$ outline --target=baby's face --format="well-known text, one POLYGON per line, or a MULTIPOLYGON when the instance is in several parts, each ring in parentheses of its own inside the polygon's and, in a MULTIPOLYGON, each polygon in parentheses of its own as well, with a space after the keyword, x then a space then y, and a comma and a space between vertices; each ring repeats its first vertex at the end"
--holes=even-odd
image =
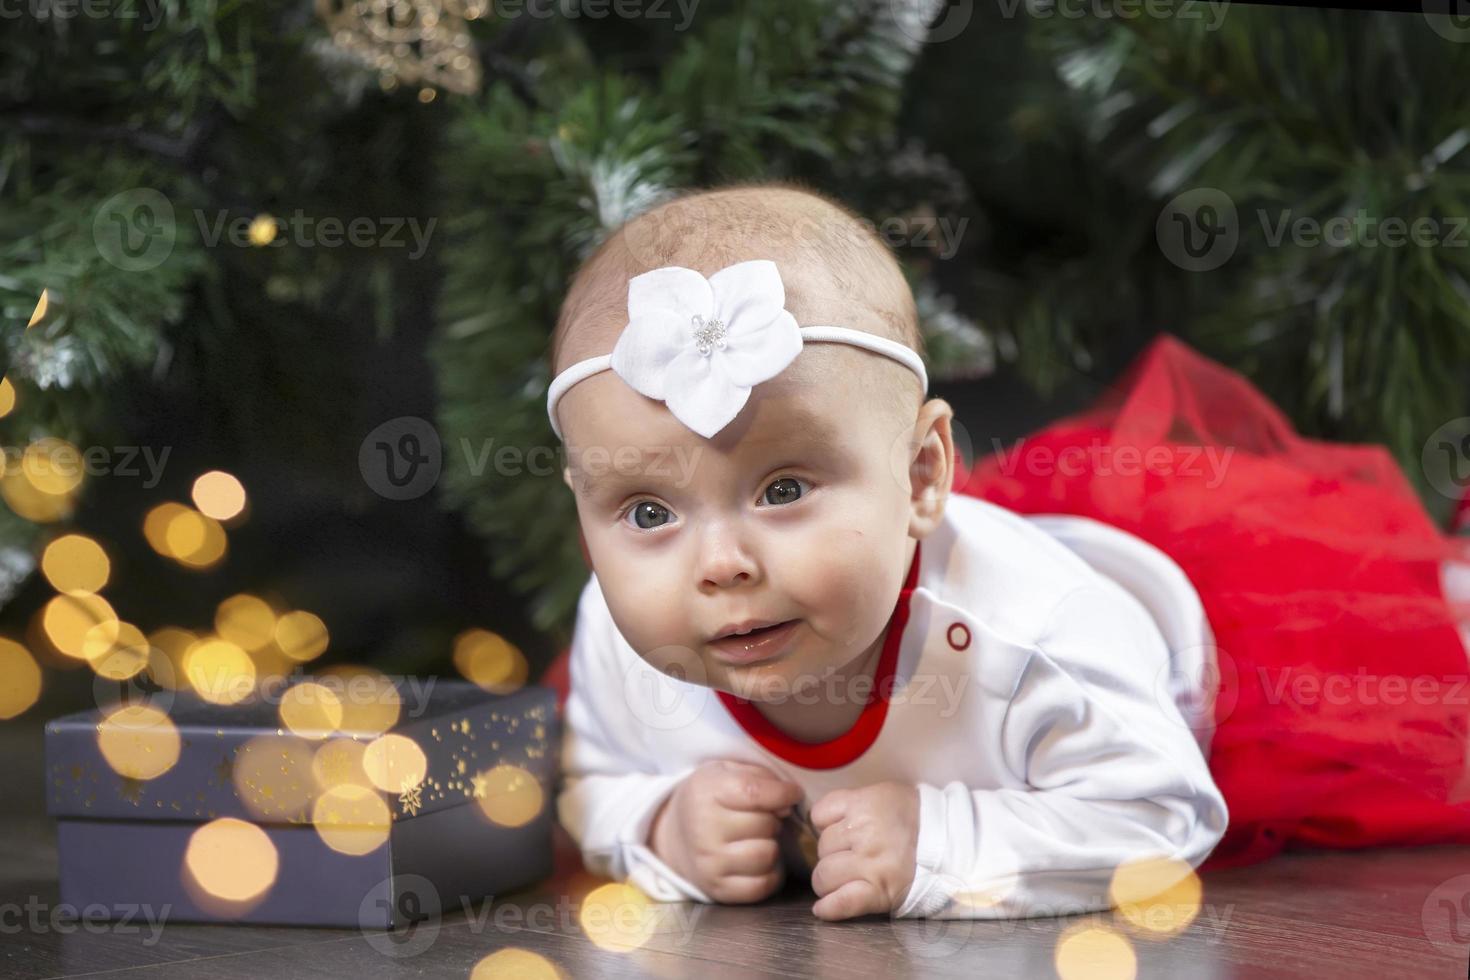
POLYGON ((907 371, 843 344, 809 346, 781 375, 756 386, 738 417, 708 441, 685 427, 660 402, 640 395, 612 372, 602 372, 571 388, 558 407, 568 453, 568 482, 573 488, 586 547, 615 623, 640 657, 671 674, 752 700, 773 701, 810 689, 828 672, 869 652, 884 630, 907 570, 911 549, 911 511, 907 448, 916 420, 873 392, 877 371, 907 371), (760 644, 759 633, 717 643, 732 627, 750 623, 790 623, 760 644))

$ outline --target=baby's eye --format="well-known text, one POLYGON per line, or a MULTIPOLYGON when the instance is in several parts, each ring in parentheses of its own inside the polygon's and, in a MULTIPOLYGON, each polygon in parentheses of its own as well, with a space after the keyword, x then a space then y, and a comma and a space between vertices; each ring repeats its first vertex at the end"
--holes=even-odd
POLYGON ((640 501, 626 513, 625 519, 630 518, 636 527, 642 529, 652 529, 669 522, 673 515, 667 508, 653 501, 640 501))
POLYGON ((800 498, 803 492, 802 483, 798 478, 786 477, 772 482, 766 489, 763 495, 763 501, 768 504, 777 505, 790 503, 800 498))

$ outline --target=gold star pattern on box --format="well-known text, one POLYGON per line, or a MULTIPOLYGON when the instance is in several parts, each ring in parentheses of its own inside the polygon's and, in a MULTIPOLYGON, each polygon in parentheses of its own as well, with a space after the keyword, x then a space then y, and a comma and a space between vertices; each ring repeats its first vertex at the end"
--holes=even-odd
MULTIPOLYGON (((213 764, 206 763, 203 785, 180 786, 173 780, 171 790, 184 793, 179 800, 156 795, 161 788, 143 780, 123 778, 108 767, 86 762, 50 766, 52 804, 94 809, 99 793, 141 808, 164 810, 202 819, 214 819, 219 808, 218 788, 245 803, 252 819, 295 824, 311 821, 310 801, 316 796, 310 766, 292 757, 293 736, 266 734, 271 750, 262 756, 263 745, 250 749, 251 742, 222 751, 213 764)), ((543 703, 518 711, 500 710, 442 721, 428 732, 427 745, 451 743, 434 753, 422 780, 413 786, 402 785, 390 813, 394 820, 411 817, 446 806, 486 800, 496 792, 491 774, 507 766, 545 787, 552 776, 529 762, 547 756, 551 713, 543 703), (513 737, 514 743, 501 752, 501 740, 513 737), (528 733, 516 734, 522 721, 528 722, 528 733)), ((350 781, 349 755, 329 754, 320 760, 321 774, 327 783, 350 781)), ((356 732, 340 736, 358 742, 356 732)))
POLYGON ((405 780, 399 799, 403 812, 415 816, 422 807, 422 784, 410 784, 405 780))

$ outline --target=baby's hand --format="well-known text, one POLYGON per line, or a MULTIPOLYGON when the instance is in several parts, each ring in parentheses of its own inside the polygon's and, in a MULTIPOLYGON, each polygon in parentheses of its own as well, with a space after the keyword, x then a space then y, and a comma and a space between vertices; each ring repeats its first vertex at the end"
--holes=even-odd
POLYGON ((812 873, 812 888, 821 898, 812 906, 815 916, 831 921, 896 910, 906 897, 915 875, 919 812, 919 794, 917 786, 890 781, 855 789, 836 789, 822 796, 811 809, 811 820, 818 833, 818 862, 812 873))
POLYGON ((803 796, 803 788, 760 765, 732 760, 716 760, 703 764, 677 786, 660 807, 649 833, 650 848, 668 865, 699 888, 715 902, 734 904, 760 901, 777 891, 783 882, 785 873, 778 842, 781 820, 803 796))

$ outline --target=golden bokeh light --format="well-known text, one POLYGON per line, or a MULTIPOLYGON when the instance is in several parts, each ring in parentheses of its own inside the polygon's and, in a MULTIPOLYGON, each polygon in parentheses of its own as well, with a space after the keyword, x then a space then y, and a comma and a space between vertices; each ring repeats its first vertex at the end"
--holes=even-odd
POLYGON ((254 217, 248 228, 248 239, 253 246, 260 247, 268 246, 276 239, 279 229, 278 223, 274 217, 266 212, 254 217))
POLYGON ((7 467, 0 479, 0 496, 15 514, 31 522, 44 524, 56 522, 70 517, 74 508, 74 497, 69 494, 55 495, 38 490, 26 477, 21 467, 7 467))
POLYGON ((135 625, 118 620, 110 620, 95 625, 84 634, 83 655, 98 675, 109 680, 122 681, 135 676, 148 666, 151 648, 148 640, 135 625))
POLYGON ((162 711, 149 705, 126 705, 110 709, 97 725, 97 738, 100 751, 109 766, 122 777, 139 780, 148 780, 158 777, 172 768, 179 758, 181 743, 179 732, 169 717, 162 711))
POLYGON ((42 674, 36 660, 24 646, 10 639, 0 638, 0 720, 8 720, 18 716, 30 708, 38 700, 42 685, 42 674))
POLYGON ((539 954, 517 947, 505 947, 483 958, 472 969, 469 980, 561 980, 565 976, 557 966, 539 954))
POLYGON ((1001 874, 1000 880, 984 887, 956 891, 952 896, 952 901, 976 910, 987 909, 1001 905, 1015 888, 1019 878, 1018 874, 1001 874))
POLYGON ((35 326, 43 321, 47 316, 50 304, 49 289, 43 289, 27 325, 27 329, 35 326))
POLYGON ((1137 974, 1137 959, 1131 944, 1126 937, 1106 927, 1091 925, 1078 925, 1065 930, 1057 941, 1054 957, 1055 970, 1060 980, 1133 980, 1137 974))
POLYGON ((372 785, 363 767, 363 758, 366 748, 366 743, 349 738, 336 738, 328 740, 318 747, 313 757, 313 774, 320 790, 328 790, 336 786, 351 785, 371 789, 372 785))
POLYGON ((352 784, 339 784, 322 792, 312 809, 312 823, 326 846, 340 853, 356 856, 367 854, 382 846, 390 836, 391 814, 382 796, 372 789, 352 784))
POLYGON ((243 486, 237 478, 223 471, 213 470, 200 475, 195 481, 192 487, 191 497, 199 511, 206 516, 219 521, 229 521, 243 512, 246 504, 246 494, 243 486))
POLYGON ((116 622, 117 617, 111 605, 100 596, 88 593, 56 595, 43 607, 41 620, 46 637, 56 649, 64 655, 79 659, 86 659, 86 637, 93 628, 101 624, 116 622))
POLYGON ((256 678, 255 666, 247 652, 235 644, 217 637, 205 637, 196 642, 185 653, 184 674, 191 688, 204 699, 217 704, 234 704, 243 700, 253 691, 256 678))
POLYGON ((377 788, 390 793, 401 793, 422 783, 427 774, 427 759, 419 745, 408 737, 396 734, 384 734, 368 745, 362 760, 362 766, 369 779, 377 788))
POLYGON ((1114 874, 1110 889, 1111 897, 1119 912, 1130 924, 1148 934, 1164 937, 1175 935, 1187 928, 1199 914, 1202 895, 1202 883, 1192 867, 1180 859, 1157 857, 1128 862, 1118 867, 1114 874))
POLYGON ((312 682, 295 684, 282 695, 279 712, 283 725, 298 736, 313 739, 325 739, 339 728, 343 717, 341 701, 334 692, 322 685, 312 682))
POLYGON ((508 827, 522 826, 537 816, 545 806, 545 795, 539 780, 530 772, 521 767, 509 764, 501 764, 472 778, 473 793, 482 812, 494 823, 508 827))
POLYGON ((248 594, 237 594, 220 602, 215 613, 215 627, 220 636, 249 651, 259 650, 272 640, 276 625, 275 613, 268 603, 256 596, 248 594))
POLYGON ((256 665, 257 673, 263 684, 266 680, 286 679, 294 672, 296 665, 280 651, 273 642, 249 652, 256 665))
POLYGON ((310 747, 294 737, 268 734, 250 739, 237 750, 232 768, 232 776, 237 795, 254 816, 268 822, 281 822, 304 818, 309 805, 316 796, 316 785, 313 773, 313 753, 310 747))
POLYGON ((227 817, 214 820, 197 829, 191 836, 186 850, 184 867, 195 883, 207 896, 231 903, 250 903, 262 897, 275 882, 279 868, 279 854, 267 834, 257 826, 242 820, 227 817))
POLYGON ((176 517, 187 512, 189 508, 175 502, 165 502, 150 509, 145 517, 143 526, 144 536, 154 550, 162 556, 172 558, 174 555, 168 542, 168 527, 176 517))
POLYGON ((276 621, 274 636, 276 644, 285 655, 295 662, 307 662, 321 655, 328 648, 329 638, 327 628, 320 618, 308 611, 296 610, 285 613, 276 621))
POLYGON ((519 649, 498 634, 483 629, 473 628, 460 633, 454 641, 453 660, 456 667, 463 676, 485 690, 497 693, 509 693, 525 685, 529 672, 527 661, 519 649))
POLYGON ((81 454, 77 447, 66 440, 54 437, 44 437, 27 446, 22 456, 21 467, 26 479, 34 488, 42 493, 54 496, 65 496, 71 494, 81 483, 83 470, 81 454))
POLYGON ((184 658, 189 648, 199 640, 199 636, 191 631, 177 627, 167 626, 150 633, 148 637, 152 651, 154 668, 151 672, 153 680, 168 690, 179 690, 189 687, 184 668, 184 658), (167 662, 167 668, 157 662, 159 658, 167 662))
POLYGON ((227 551, 227 536, 218 521, 181 504, 167 501, 152 508, 145 517, 143 528, 145 537, 156 552, 189 568, 206 569, 217 563, 227 551))
POLYGON ((191 549, 179 548, 173 556, 180 564, 192 569, 207 569, 218 563, 227 551, 227 537, 223 528, 216 520, 189 510, 171 522, 168 531, 169 540, 173 541, 175 536, 184 541, 193 541, 200 538, 199 544, 191 549))
POLYGON ((14 409, 17 399, 16 389, 9 379, 9 377, 0 378, 0 417, 6 416, 14 409))
POLYGON ((630 952, 643 946, 656 929, 657 917, 648 896, 635 886, 624 883, 608 883, 594 889, 583 899, 578 912, 579 924, 590 941, 600 948, 615 952, 630 952))
POLYGON ((63 593, 87 592, 92 593, 99 592, 107 583, 110 573, 110 562, 103 548, 93 539, 81 534, 66 534, 50 542, 43 552, 41 563, 42 571, 54 589, 63 593))
POLYGON ((343 709, 342 731, 375 736, 387 731, 397 723, 401 712, 401 695, 390 679, 372 668, 354 665, 337 665, 321 672, 316 679, 337 693, 343 709))
POLYGON ((176 558, 182 558, 198 552, 203 548, 208 531, 206 522, 203 516, 192 510, 184 509, 173 516, 164 532, 169 554, 176 558))

